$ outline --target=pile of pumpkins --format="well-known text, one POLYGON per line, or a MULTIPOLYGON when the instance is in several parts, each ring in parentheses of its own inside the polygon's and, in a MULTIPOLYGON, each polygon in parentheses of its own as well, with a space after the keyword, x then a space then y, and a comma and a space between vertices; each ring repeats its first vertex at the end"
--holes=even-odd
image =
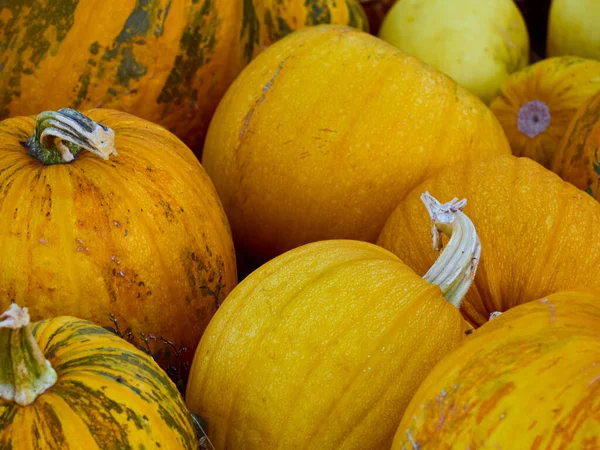
POLYGON ((174 449, 317 449, 600 448, 600 70, 599 35, 600 5, 582 0, 554 0, 550 9, 547 57, 531 64, 528 28, 513 0, 457 0, 450 9, 448 0, 384 0, 387 15, 381 24, 370 24, 358 0, 37 1, 0 4, 0 167, 0 362, 0 448, 174 449))

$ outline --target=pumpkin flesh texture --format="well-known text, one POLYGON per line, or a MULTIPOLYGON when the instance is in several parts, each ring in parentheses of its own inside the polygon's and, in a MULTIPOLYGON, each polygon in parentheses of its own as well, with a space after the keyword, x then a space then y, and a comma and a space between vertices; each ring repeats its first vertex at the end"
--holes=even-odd
POLYGON ((511 153, 506 138, 494 115, 477 99, 444 75, 372 36, 340 27, 320 26, 298 31, 276 43, 251 62, 231 86, 219 106, 210 125, 202 160, 223 202, 239 249, 257 260, 264 261, 305 243, 339 238, 375 241, 385 220, 400 199, 427 176, 450 164, 472 158, 511 153))
POLYGON ((413 441, 423 448, 444 450, 458 448, 517 448, 572 449, 597 448, 600 425, 600 342, 600 298, 597 294, 581 292, 561 292, 514 308, 488 322, 465 340, 462 346, 445 358, 431 371, 413 398, 399 426, 392 450, 411 448, 413 441))
POLYGON ((390 253, 372 244, 355 241, 324 241, 305 245, 279 256, 255 271, 232 292, 212 320, 203 337, 192 366, 186 397, 187 406, 206 420, 208 434, 216 449, 275 449, 298 448, 343 449, 374 449, 389 447, 403 410, 421 380, 440 357, 457 346, 463 338, 466 324, 455 307, 445 300, 439 288, 426 282, 390 253))
POLYGON ((490 107, 500 122, 508 138, 514 155, 528 157, 551 169, 561 141, 576 111, 591 97, 600 91, 600 61, 589 60, 573 56, 565 56, 546 59, 530 66, 508 77, 498 97, 491 103, 490 107), (543 102, 549 110, 550 120, 546 129, 531 137, 519 129, 519 113, 526 104, 537 101, 543 102))
POLYGON ((31 404, 25 407, 0 401, 0 448, 28 449, 41 448, 56 449, 83 448, 87 449, 118 450, 128 448, 159 448, 177 450, 181 449, 196 450, 197 442, 188 411, 175 385, 150 357, 112 333, 88 321, 63 316, 34 324, 33 333, 40 348, 58 374, 58 381, 31 404))
POLYGON ((593 197, 600 201, 600 157, 599 153, 600 145, 600 91, 592 97, 577 111, 564 135, 558 150, 553 170, 567 181, 584 190, 593 197))
POLYGON ((600 205, 586 194, 528 158, 501 156, 449 168, 421 184, 402 201, 390 216, 382 230, 377 243, 395 254, 419 274, 425 274, 438 255, 427 245, 429 218, 418 197, 425 189, 443 202, 455 197, 469 199, 465 211, 473 223, 481 240, 482 256, 474 281, 461 306, 464 317, 475 327, 486 323, 492 312, 502 311, 558 291, 580 287, 600 288, 597 270, 600 263, 600 205))
POLYGON ((109 110, 92 110, 85 114, 115 130, 118 154, 106 162, 86 151, 70 164, 43 166, 20 144, 33 133, 34 117, 10 118, 0 123, 0 215, 11 219, 0 222, 0 245, 3 255, 0 260, 0 307, 6 309, 12 300, 31 308, 34 320, 44 317, 72 314, 105 326, 113 326, 108 314, 114 314, 123 333, 129 326, 138 340, 140 331, 149 337, 152 353, 162 348, 161 337, 173 342, 176 347, 188 347, 183 359, 191 361, 195 346, 218 305, 237 282, 234 250, 225 215, 210 180, 190 150, 174 136, 161 127, 127 114, 109 110))

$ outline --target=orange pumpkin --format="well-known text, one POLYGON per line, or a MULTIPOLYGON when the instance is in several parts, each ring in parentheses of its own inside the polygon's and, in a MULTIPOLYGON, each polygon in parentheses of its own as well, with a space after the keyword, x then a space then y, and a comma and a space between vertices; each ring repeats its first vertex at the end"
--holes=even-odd
POLYGON ((500 156, 453 166, 426 180, 408 195, 390 215, 377 242, 394 253, 419 274, 424 274, 436 258, 436 254, 420 241, 427 238, 426 225, 430 220, 419 199, 420 192, 427 190, 444 202, 456 195, 470 199, 464 212, 471 218, 481 239, 482 259, 472 288, 466 296, 461 309, 466 319, 476 327, 485 323, 494 311, 503 311, 558 291, 579 287, 600 288, 598 269, 600 263, 600 204, 589 196, 530 159, 511 156, 500 156))
POLYGON ((477 330, 464 341, 463 345, 442 360, 429 374, 412 399, 398 428, 392 450, 415 448, 445 450, 461 448, 546 449, 597 449, 599 445, 600 413, 600 298, 598 294, 582 292, 561 292, 527 304, 518 306, 495 318, 477 330))
MULTIPOLYGON (((36 114, 42 110, 57 109, 66 106, 81 110, 100 107, 118 109, 162 125, 174 133, 199 154, 210 119, 221 97, 240 70, 263 48, 260 15, 263 0, 157 0, 151 1, 126 0, 110 1, 36 0, 31 2, 4 2, 0 7, 0 32, 5 38, 0 45, 2 57, 2 76, 0 80, 0 119, 12 116, 36 114)), ((335 8, 341 13, 318 17, 318 20, 350 20, 342 11, 361 8, 350 0, 335 8)), ((289 21, 290 28, 304 26, 304 22, 289 21)), ((324 0, 311 0, 311 4, 319 5, 324 0)), ((292 31, 282 28, 280 35, 292 31)))
POLYGON ((229 88, 212 119, 201 161, 214 182, 231 223, 235 240, 241 250, 257 260, 264 261, 299 245, 323 239, 342 238, 375 241, 385 220, 400 199, 425 177, 452 163, 492 155, 511 153, 506 138, 496 119, 485 105, 446 76, 371 35, 336 26, 318 26, 298 31, 277 42, 252 61, 229 88))
POLYGON ((509 76, 506 80, 498 97, 492 101, 490 106, 502 125, 510 142, 513 154, 531 158, 548 168, 552 167, 561 140, 577 109, 596 93, 600 91, 600 61, 589 60, 573 56, 563 56, 543 60, 509 76))
POLYGON ((263 450, 267 449, 374 450, 389 448, 404 409, 420 383, 439 360, 463 341, 467 325, 456 308, 470 285, 479 260, 480 246, 473 224, 461 211, 466 201, 453 201, 443 206, 426 194, 424 198, 434 224, 434 243, 438 244, 441 231, 451 235, 450 242, 426 276, 421 278, 390 252, 370 243, 351 240, 332 240, 306 244, 269 261, 243 280, 225 301, 209 325, 196 352, 185 399, 189 408, 204 417, 208 435, 215 449, 263 450))
POLYGON ((165 350, 184 361, 192 359, 194 348, 217 307, 237 282, 234 250, 227 220, 212 183, 191 151, 164 128, 122 112, 99 109, 86 112, 92 120, 73 110, 43 113, 38 116, 7 119, 0 123, 0 214, 7 219, 0 222, 0 309, 7 308, 11 300, 32 308, 34 319, 69 314, 113 328, 109 314, 113 314, 123 334, 145 348, 164 364, 169 364, 165 350), (169 340, 177 349, 188 348, 187 352, 178 356, 160 340, 169 340), (98 155, 87 152, 77 155, 85 147, 98 155))
POLYGON ((576 113, 563 137, 552 169, 567 181, 584 190, 596 199, 600 201, 600 156, 598 152, 600 148, 600 91, 585 103, 576 113))

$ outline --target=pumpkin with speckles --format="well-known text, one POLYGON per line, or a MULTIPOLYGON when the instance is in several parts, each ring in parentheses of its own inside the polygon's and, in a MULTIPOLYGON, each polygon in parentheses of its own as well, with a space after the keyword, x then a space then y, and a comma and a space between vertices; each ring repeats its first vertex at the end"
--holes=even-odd
MULTIPOLYGON (((263 42, 263 28, 273 29, 266 25, 262 0, 157 0, 151 1, 129 0, 109 1, 89 0, 82 2, 71 0, 11 0, 0 5, 0 33, 4 37, 0 43, 1 64, 0 91, 0 119, 12 116, 36 114, 42 110, 69 107, 77 109, 112 108, 128 112, 166 127, 199 154, 209 121, 222 95, 238 73, 268 42, 263 42)), ((276 22, 275 39, 314 21, 337 21, 342 24, 356 24, 363 27, 361 7, 352 0, 341 1, 321 0, 289 0, 290 8, 306 4, 295 17, 285 13, 286 22, 276 22)))
POLYGON ((598 449, 600 442, 600 295, 590 292, 561 292, 514 308, 496 317, 469 336, 460 347, 435 366, 413 397, 397 430, 392 449, 433 449, 437 450, 498 448, 507 449, 598 449))
POLYGON ((498 118, 510 142, 513 154, 531 158, 548 168, 552 168, 557 150, 568 126, 576 112, 591 96, 600 91, 600 61, 584 59, 576 56, 563 56, 543 60, 509 76, 505 81, 500 93, 489 106, 498 118))
POLYGON ((33 308, 33 320, 59 315, 72 315, 111 327, 151 352, 165 366, 177 365, 191 359, 202 333, 218 306, 237 283, 235 256, 227 219, 212 183, 190 149, 164 128, 126 113, 103 109, 87 111, 87 117, 70 109, 44 113, 34 117, 18 117, 0 121, 0 217, 4 218, 0 223, 0 308, 6 308, 12 300, 33 308), (184 347, 189 350, 180 355, 176 353, 184 347))
POLYGON ((600 91, 595 96, 591 97, 576 113, 562 139, 552 169, 567 181, 584 190, 599 201, 600 198, 600 91))

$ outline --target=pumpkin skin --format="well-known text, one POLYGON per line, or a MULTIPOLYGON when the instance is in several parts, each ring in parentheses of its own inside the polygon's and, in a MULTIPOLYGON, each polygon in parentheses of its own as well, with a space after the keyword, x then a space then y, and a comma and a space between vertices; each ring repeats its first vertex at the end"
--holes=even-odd
POLYGON ((505 135, 493 114, 474 96, 458 86, 451 79, 371 35, 336 26, 319 26, 299 30, 274 44, 251 62, 229 88, 211 122, 201 161, 215 185, 230 221, 238 250, 261 262, 305 243, 338 238, 375 241, 385 220, 400 199, 425 177, 454 162, 510 152, 505 135))
POLYGON ((261 0, 262 6, 261 37, 263 46, 268 46, 292 32, 305 26, 310 26, 322 24, 346 24, 351 27, 364 31, 369 31, 369 24, 364 10, 357 0, 261 0))
POLYGON ((589 60, 573 56, 565 56, 546 59, 529 66, 507 78, 498 97, 489 106, 498 118, 510 142, 513 154, 531 158, 548 168, 552 168, 560 142, 577 110, 591 97, 600 91, 600 61, 589 60))
MULTIPOLYGON (((261 40, 261 20, 262 0, 179 0, 156 0, 152 1, 126 0, 111 2, 92 0, 81 2, 70 0, 12 0, 0 8, 0 32, 7 37, 0 45, 3 67, 0 83, 0 118, 36 114, 41 111, 69 107, 80 110, 103 107, 125 111, 166 127, 180 138, 199 155, 208 124, 221 97, 239 72, 263 47, 261 40), (60 74, 61 83, 56 83, 56 75, 60 74)), ((331 20, 348 20, 339 5, 340 14, 331 14, 331 20)), ((303 22, 288 21, 291 27, 304 26, 303 22)), ((347 8, 357 9, 349 1, 347 8)))
POLYGON ((600 20, 600 4, 594 0, 552 0, 548 18, 547 51, 548 56, 553 56, 569 54, 600 60, 600 31, 597 25, 600 20))
POLYGON ((594 449, 598 447, 598 431, 600 427, 600 365, 598 361, 600 357, 600 296, 592 293, 560 292, 527 304, 518 306, 495 318, 468 337, 462 346, 441 361, 429 374, 411 401, 399 426, 392 450, 415 448, 447 450, 457 448, 545 448, 594 449))
POLYGON ((88 321, 64 316, 38 322, 33 325, 33 333, 39 346, 58 374, 58 381, 31 404, 23 407, 11 402, 0 401, 0 448, 29 449, 104 449, 151 448, 195 450, 198 446, 189 413, 176 387, 169 378, 149 356, 110 332, 88 321))
POLYGON ((461 305, 463 316, 476 327, 485 323, 493 312, 507 310, 520 304, 535 300, 555 292, 581 287, 600 289, 600 280, 596 274, 600 261, 600 205, 588 195, 528 158, 501 156, 465 163, 461 166, 451 167, 423 182, 400 203, 387 220, 377 243, 395 254, 419 274, 424 274, 438 255, 420 241, 427 240, 429 217, 419 201, 418 195, 426 189, 443 202, 456 196, 469 199, 465 211, 473 223, 481 240, 482 256, 474 282, 461 305))
POLYGON ((308 244, 280 255, 254 271, 234 289, 212 320, 200 343, 191 369, 186 396, 187 406, 206 420, 208 435, 216 449, 267 449, 311 448, 344 450, 389 448, 402 412, 419 383, 438 360, 461 342, 465 334, 466 324, 457 309, 443 298, 440 288, 419 277, 391 253, 370 243, 347 240, 332 240, 308 244))
POLYGON ((233 244, 225 215, 212 183, 191 151, 177 138, 162 127, 122 112, 98 109, 85 113, 91 118, 113 129, 118 155, 105 162, 87 151, 72 163, 44 166, 29 154, 22 144, 33 132, 35 117, 19 117, 0 121, 0 215, 11 219, 0 222, 0 248, 11 257, 0 260, 0 307, 5 308, 13 301, 32 308, 34 319, 70 314, 106 326, 113 326, 108 313, 115 315, 122 332, 130 327, 138 344, 139 332, 148 337, 150 350, 163 365, 164 347, 161 337, 170 341, 178 348, 187 347, 182 359, 190 362, 201 335, 218 305, 238 282, 233 244))
POLYGON ((596 199, 600 201, 600 161, 598 153, 600 146, 600 91, 594 96, 577 111, 564 135, 557 153, 553 169, 557 173, 565 180, 584 190, 596 199))

